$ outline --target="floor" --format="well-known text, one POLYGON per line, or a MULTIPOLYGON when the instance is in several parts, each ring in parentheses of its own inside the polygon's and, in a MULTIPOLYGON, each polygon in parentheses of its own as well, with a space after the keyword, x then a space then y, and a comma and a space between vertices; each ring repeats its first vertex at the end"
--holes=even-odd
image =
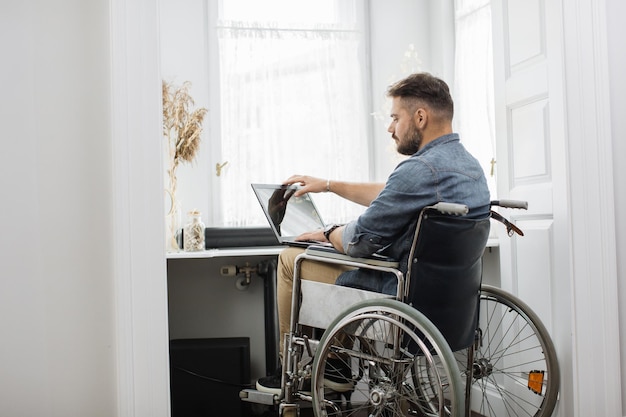
MULTIPOLYGON (((252 412, 251 417, 278 417, 278 411, 275 409, 270 409, 265 407, 261 407, 250 411, 252 412)), ((300 409, 299 417, 314 417, 313 411, 310 407, 302 406, 300 409)), ((485 417, 480 414, 471 411, 471 417, 485 417)), ((361 415, 355 414, 351 414, 350 417, 361 417, 361 415)), ((369 417, 365 411, 362 415, 362 417, 369 417)))

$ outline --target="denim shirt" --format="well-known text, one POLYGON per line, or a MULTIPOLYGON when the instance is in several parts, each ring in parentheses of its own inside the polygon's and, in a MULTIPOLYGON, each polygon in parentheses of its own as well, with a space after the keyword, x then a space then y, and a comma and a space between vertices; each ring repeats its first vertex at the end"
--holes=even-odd
MULTIPOLYGON (((377 252, 398 260, 402 271, 406 273, 408 257, 418 215, 423 208, 441 201, 464 204, 469 207, 468 218, 480 218, 488 216, 490 208, 490 196, 483 170, 479 163, 461 144, 458 134, 453 133, 439 137, 399 164, 389 177, 382 191, 358 219, 347 224, 343 232, 342 243, 347 254, 354 257, 365 257, 377 252)), ((364 270, 357 270, 342 274, 338 279, 337 284, 395 294, 396 281, 394 277, 383 278, 378 271, 364 270)))

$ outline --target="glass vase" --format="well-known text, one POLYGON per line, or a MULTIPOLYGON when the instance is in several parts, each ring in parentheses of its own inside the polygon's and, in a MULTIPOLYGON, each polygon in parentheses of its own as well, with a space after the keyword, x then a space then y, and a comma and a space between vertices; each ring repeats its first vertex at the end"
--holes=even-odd
POLYGON ((166 252, 179 252, 181 249, 179 242, 181 234, 180 231, 182 226, 181 213, 181 204, 172 193, 168 192, 170 199, 170 207, 165 217, 166 223, 166 252))

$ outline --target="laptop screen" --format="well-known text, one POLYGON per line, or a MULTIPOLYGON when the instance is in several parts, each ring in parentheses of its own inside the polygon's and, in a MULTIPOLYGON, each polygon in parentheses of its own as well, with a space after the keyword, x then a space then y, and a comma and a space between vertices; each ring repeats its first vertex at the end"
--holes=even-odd
POLYGON ((324 224, 318 211, 309 194, 305 194, 299 197, 292 196, 298 186, 287 186, 275 184, 252 184, 253 189, 271 226, 274 230, 280 242, 291 239, 303 233, 323 228, 324 224))

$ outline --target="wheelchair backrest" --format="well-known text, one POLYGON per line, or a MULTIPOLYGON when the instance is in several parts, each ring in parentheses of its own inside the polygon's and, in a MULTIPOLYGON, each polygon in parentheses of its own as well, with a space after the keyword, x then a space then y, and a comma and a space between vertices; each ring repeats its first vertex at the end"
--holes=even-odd
POLYGON ((418 219, 406 277, 405 301, 428 317, 442 333, 453 351, 460 350, 468 347, 473 343, 478 317, 478 307, 482 274, 482 257, 488 238, 490 227, 490 218, 475 219, 443 214, 428 208, 422 211, 418 219))

